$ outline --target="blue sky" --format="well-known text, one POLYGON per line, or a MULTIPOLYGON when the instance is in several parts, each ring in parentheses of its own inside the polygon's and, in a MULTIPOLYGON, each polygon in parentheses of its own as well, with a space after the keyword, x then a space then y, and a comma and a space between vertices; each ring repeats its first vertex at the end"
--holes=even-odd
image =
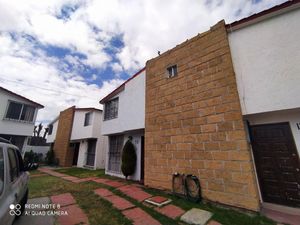
POLYGON ((225 1, 219 0, 202 1, 194 0, 168 0, 164 1, 156 0, 147 1, 129 0, 125 1, 119 0, 53 0, 49 1, 23 0, 10 1, 0 0, 0 69, 0 85, 8 89, 40 103, 46 107, 38 113, 38 120, 46 123, 51 120, 62 110, 73 105, 80 107, 93 107, 102 108, 98 101, 144 66, 146 61, 156 56, 158 51, 163 52, 171 48, 187 39, 207 30, 211 26, 223 19, 228 23, 242 18, 284 2, 283 0, 229 0, 225 1))

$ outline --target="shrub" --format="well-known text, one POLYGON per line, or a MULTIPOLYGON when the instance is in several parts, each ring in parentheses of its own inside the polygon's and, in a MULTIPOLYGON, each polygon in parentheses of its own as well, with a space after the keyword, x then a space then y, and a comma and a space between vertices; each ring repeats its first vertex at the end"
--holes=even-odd
POLYGON ((54 165, 56 163, 55 160, 56 162, 55 158, 55 154, 53 150, 54 149, 50 149, 47 153, 45 158, 46 164, 50 165, 54 165))
POLYGON ((122 162, 121 169, 123 174, 126 178, 126 180, 128 176, 133 174, 135 172, 136 164, 136 160, 137 158, 134 145, 133 144, 131 141, 131 139, 128 139, 123 148, 122 158, 122 162))

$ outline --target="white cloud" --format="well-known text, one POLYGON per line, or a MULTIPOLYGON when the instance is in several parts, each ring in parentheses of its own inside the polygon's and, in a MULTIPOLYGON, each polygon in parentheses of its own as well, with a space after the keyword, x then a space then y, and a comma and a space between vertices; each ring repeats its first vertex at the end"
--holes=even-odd
MULTIPOLYGON (((47 107, 39 113, 38 120, 51 120, 57 115, 59 111, 71 105, 99 107, 98 100, 119 85, 123 81, 118 79, 118 73, 125 71, 133 72, 145 65, 146 60, 156 56, 158 51, 164 52, 185 40, 208 29, 221 19, 231 22, 285 1, 283 0, 262 0, 254 4, 252 0, 213 0, 209 1, 189 0, 153 0, 149 1, 135 0, 50 0, 46 1, 26 0, 16 0, 12 1, 0 0, 0 85, 43 104, 47 107), (102 69, 108 66, 116 73, 113 80, 104 81, 102 87, 95 84, 87 84, 83 75, 75 71, 84 71, 85 65, 97 69, 102 69), (68 65, 55 56, 49 57, 31 41, 22 36, 26 34, 34 37, 39 43, 68 49, 73 53, 78 53, 86 57, 79 57, 73 54, 66 55, 64 59, 72 66, 73 70, 68 69, 68 65), (107 53, 106 48, 114 49, 110 41, 115 36, 122 36, 124 44, 114 55, 107 53), (78 9, 67 18, 61 18, 61 9, 66 6, 78 9), (8 35, 11 31, 15 36, 8 35)), ((92 75, 91 80, 95 80, 96 76, 92 75)), ((99 80, 103 79, 97 74, 99 80)))

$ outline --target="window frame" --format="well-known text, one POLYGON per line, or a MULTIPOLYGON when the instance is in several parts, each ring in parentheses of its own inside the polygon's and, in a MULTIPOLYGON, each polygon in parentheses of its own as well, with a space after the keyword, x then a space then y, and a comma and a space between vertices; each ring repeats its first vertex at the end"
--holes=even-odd
POLYGON ((167 77, 170 78, 172 78, 178 76, 178 68, 177 64, 173 64, 175 65, 171 65, 166 68, 167 77))
POLYGON ((0 190, 0 198, 4 192, 5 187, 6 173, 6 167, 5 158, 4 151, 3 147, 0 146, 0 152, 2 152, 3 162, 3 185, 1 189, 0 190))
POLYGON ((118 118, 119 106, 119 97, 115 97, 117 98, 114 98, 106 102, 105 101, 104 108, 104 121, 108 120, 112 120, 113 119, 118 118), (113 106, 107 105, 109 104, 114 104, 113 106), (114 107, 112 108, 108 108, 108 106, 110 107, 114 107), (109 115, 108 117, 108 113, 110 113, 109 115), (110 115, 111 114, 113 115, 110 115))
POLYGON ((15 151, 16 151, 16 149, 9 147, 7 149, 8 160, 9 162, 9 171, 10 179, 10 183, 12 183, 16 182, 16 181, 20 175, 20 167, 18 157, 15 151), (14 176, 12 176, 12 171, 11 173, 12 167, 11 169, 12 164, 9 151, 12 151, 16 162, 16 175, 14 176))
POLYGON ((108 171, 115 173, 121 173, 121 160, 124 143, 124 135, 111 135, 113 136, 109 136, 109 141, 108 145, 109 149, 108 154, 108 171), (112 165, 113 162, 114 164, 118 163, 118 169, 114 168, 116 165, 112 165))
POLYGON ((53 124, 49 124, 48 127, 48 135, 52 135, 53 131, 53 124))
POLYGON ((85 113, 84 123, 84 127, 86 127, 92 125, 92 121, 91 123, 92 117, 92 112, 89 112, 85 113), (88 117, 88 121, 87 119, 88 117))
POLYGON ((35 107, 31 105, 15 101, 11 100, 8 100, 8 104, 7 105, 5 114, 3 119, 6 120, 21 122, 28 123, 34 123, 34 120, 36 112, 36 107, 35 107), (9 108, 11 103, 17 104, 21 105, 21 110, 18 116, 18 119, 10 118, 8 116, 9 108), (26 111, 24 111, 24 107, 26 109, 28 107, 33 109, 32 120, 29 120, 21 119, 22 115, 23 117, 23 112, 25 112, 24 118, 25 116, 26 118, 26 111))

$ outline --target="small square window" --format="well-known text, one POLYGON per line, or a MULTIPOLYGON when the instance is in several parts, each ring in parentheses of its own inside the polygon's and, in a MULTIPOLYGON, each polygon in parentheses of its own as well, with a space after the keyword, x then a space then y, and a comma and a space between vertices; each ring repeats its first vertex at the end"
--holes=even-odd
POLYGON ((174 66, 171 66, 167 68, 168 78, 171 78, 177 76, 177 65, 172 65, 174 66))

